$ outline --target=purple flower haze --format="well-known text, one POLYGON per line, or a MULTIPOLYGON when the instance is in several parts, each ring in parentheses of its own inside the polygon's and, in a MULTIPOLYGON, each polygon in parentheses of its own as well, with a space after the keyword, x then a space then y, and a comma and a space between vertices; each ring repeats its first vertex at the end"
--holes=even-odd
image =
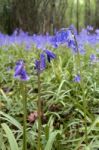
POLYGON ((16 62, 15 70, 14 77, 15 78, 17 78, 23 81, 25 81, 29 80, 29 78, 24 67, 24 61, 22 60, 20 60, 16 62))

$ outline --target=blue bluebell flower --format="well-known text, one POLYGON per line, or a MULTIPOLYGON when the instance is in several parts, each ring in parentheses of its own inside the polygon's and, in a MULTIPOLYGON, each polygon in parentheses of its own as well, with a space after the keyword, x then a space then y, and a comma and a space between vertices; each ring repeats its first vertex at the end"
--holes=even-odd
POLYGON ((81 78, 79 74, 77 74, 74 78, 74 82, 80 83, 81 79, 81 78))
POLYGON ((20 79, 24 81, 30 80, 29 79, 29 75, 28 77, 27 73, 25 69, 22 69, 20 76, 20 79))
POLYGON ((73 24, 72 23, 69 27, 69 29, 73 31, 76 36, 77 34, 77 30, 73 24))
POLYGON ((14 77, 15 75, 15 77, 19 76, 21 72, 24 67, 24 61, 22 60, 20 60, 16 62, 15 71, 14 77))
MULTIPOLYGON (((76 35, 73 30, 73 34, 71 29, 70 27, 67 31, 67 36, 68 34, 67 39, 67 43, 69 48, 71 48, 74 54, 79 52, 78 51, 77 45, 75 40, 76 36, 76 35), (75 37, 74 38, 74 36, 75 36, 75 37)), ((75 30, 75 32, 76 32, 76 31, 75 30)))
POLYGON ((70 47, 74 53, 77 53, 78 51, 75 41, 71 39, 71 40, 68 41, 68 47, 70 47))
POLYGON ((51 60, 56 58, 56 56, 53 52, 49 50, 45 50, 45 54, 46 52, 48 62, 52 61, 51 60))
POLYGON ((23 81, 25 81, 29 80, 29 76, 27 74, 25 69, 24 62, 23 60, 20 60, 16 62, 15 70, 14 77, 15 78, 17 78, 23 81))
POLYGON ((34 68, 37 70, 40 70, 40 60, 35 60, 35 64, 34 62, 35 66, 34 68))
POLYGON ((41 71, 45 70, 46 66, 46 59, 44 54, 42 52, 40 55, 40 60, 36 60, 35 63, 35 68, 36 70, 41 72, 41 71))
POLYGON ((46 66, 46 59, 44 54, 42 54, 44 53, 40 54, 40 66, 41 70, 45 70, 46 66))
POLYGON ((93 31, 93 27, 89 25, 87 27, 88 32, 89 31, 93 31))
POLYGON ((80 49, 80 53, 81 55, 85 55, 86 51, 84 49, 80 49))
POLYGON ((79 44, 78 46, 80 54, 83 55, 85 55, 86 52, 83 45, 79 44))
POLYGON ((46 66, 46 56, 47 54, 47 58, 48 62, 49 62, 57 56, 52 52, 49 50, 45 50, 44 48, 43 53, 40 54, 40 59, 35 61, 35 69, 38 71, 43 72, 41 71, 45 70, 46 66))
POLYGON ((90 56, 90 60, 91 62, 95 62, 96 60, 96 55, 95 54, 91 54, 90 56))

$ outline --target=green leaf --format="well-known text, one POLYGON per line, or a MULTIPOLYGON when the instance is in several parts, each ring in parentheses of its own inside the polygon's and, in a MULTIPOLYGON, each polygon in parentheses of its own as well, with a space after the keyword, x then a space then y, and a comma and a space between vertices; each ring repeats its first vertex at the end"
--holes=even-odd
POLYGON ((52 148, 52 146, 54 142, 57 135, 57 134, 61 134, 61 132, 59 131, 55 131, 51 133, 48 140, 44 150, 51 150, 52 148))
POLYGON ((11 130, 10 129, 7 124, 4 123, 0 125, 2 126, 2 127, 5 132, 9 142, 11 150, 19 150, 18 145, 11 130))
MULTIPOLYGON (((88 133, 88 136, 93 129, 94 131, 95 126, 99 123, 99 118, 98 116, 88 129, 87 135, 88 133)), ((84 135, 79 142, 76 147, 75 150, 77 150, 85 139, 85 135, 84 135)))
POLYGON ((22 130, 22 127, 20 123, 12 117, 9 115, 1 111, 0 112, 0 116, 1 114, 0 118, 1 118, 8 121, 9 122, 14 125, 19 129, 22 130), (4 118, 1 117, 2 115, 3 117, 4 118))

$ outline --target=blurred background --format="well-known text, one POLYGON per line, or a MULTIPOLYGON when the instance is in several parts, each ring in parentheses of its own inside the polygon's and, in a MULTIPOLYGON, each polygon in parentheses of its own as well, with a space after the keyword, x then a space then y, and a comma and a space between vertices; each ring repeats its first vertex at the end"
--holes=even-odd
POLYGON ((99 28, 99 0, 0 0, 0 31, 4 33, 11 34, 16 28, 20 28, 24 31, 26 31, 30 33, 30 34, 35 33, 45 34, 47 32, 54 34, 55 30, 59 30, 60 28, 64 28, 70 26, 68 25, 74 24, 78 31, 80 31, 80 30, 88 25, 90 25, 94 27, 94 29, 99 28))

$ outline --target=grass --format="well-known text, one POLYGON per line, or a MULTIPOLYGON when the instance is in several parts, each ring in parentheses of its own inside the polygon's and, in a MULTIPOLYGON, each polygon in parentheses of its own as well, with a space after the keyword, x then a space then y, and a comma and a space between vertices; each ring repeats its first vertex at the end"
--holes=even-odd
MULTIPOLYGON (((99 109, 98 111, 99 105, 99 62, 95 63, 91 63, 90 58, 90 54, 95 53, 98 58, 99 54, 95 52, 96 47, 93 48, 89 45, 86 46, 86 55, 80 55, 80 59, 83 82, 84 91, 82 89, 81 84, 73 81, 74 77, 77 73, 77 68, 76 56, 72 54, 71 50, 66 47, 61 45, 58 49, 50 49, 55 52, 57 56, 57 58, 49 64, 47 64, 47 68, 41 75, 41 93, 42 115, 42 122, 41 141, 43 150, 99 150, 99 109), (86 102, 86 106, 85 111, 86 115, 87 135, 87 144, 86 146, 85 127, 84 117, 83 100, 83 95, 86 102)), ((0 143, 0 150, 13 150, 16 148, 16 150, 22 150, 22 128, 23 122, 22 99, 20 85, 20 83, 13 78, 15 62, 21 58, 25 59, 26 65, 26 69, 30 77, 30 79, 26 85, 27 87, 27 112, 28 116, 33 112, 37 111, 38 89, 38 85, 36 73, 34 67, 34 60, 32 59, 36 57, 36 49, 34 45, 28 52, 24 50, 24 45, 20 46, 16 45, 8 46, 8 50, 3 50, 4 46, 0 48, 0 143), (13 149, 13 145, 17 147, 13 149)), ((37 148, 38 123, 36 118, 33 122, 29 122, 27 117, 27 150, 36 150, 37 148)))

